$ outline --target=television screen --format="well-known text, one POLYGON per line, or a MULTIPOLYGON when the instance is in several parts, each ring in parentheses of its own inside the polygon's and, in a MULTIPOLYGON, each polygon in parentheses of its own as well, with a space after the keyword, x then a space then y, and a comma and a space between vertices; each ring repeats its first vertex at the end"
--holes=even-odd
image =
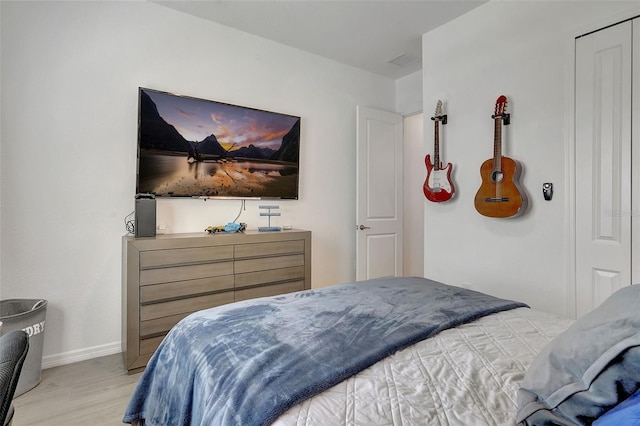
POLYGON ((157 197, 261 198, 298 199, 300 117, 179 95, 139 87, 138 155, 136 192, 153 194, 157 197))

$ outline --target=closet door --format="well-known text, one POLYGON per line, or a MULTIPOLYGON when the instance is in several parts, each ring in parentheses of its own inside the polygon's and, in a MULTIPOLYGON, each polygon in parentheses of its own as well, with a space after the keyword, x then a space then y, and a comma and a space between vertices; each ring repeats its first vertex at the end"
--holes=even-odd
POLYGON ((637 18, 632 21, 633 45, 632 86, 633 90, 632 95, 632 121, 631 125, 632 141, 632 166, 632 185, 632 253, 631 284, 640 284, 640 18, 637 18))
POLYGON ((575 237, 576 241, 576 311, 578 318, 593 309, 617 289, 631 284, 632 238, 632 156, 631 144, 632 36, 632 21, 622 23, 576 39, 575 141, 576 205, 575 237))

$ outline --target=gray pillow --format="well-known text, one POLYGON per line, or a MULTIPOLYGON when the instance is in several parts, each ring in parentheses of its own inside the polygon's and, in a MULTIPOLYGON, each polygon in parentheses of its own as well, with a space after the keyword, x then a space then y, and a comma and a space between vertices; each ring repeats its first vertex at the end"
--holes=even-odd
POLYGON ((588 424, 619 403, 623 401, 640 388, 640 284, 619 289, 597 308, 577 321, 548 345, 536 358, 527 370, 517 396, 518 410, 516 420, 520 425, 539 425, 552 424, 563 425, 588 424))

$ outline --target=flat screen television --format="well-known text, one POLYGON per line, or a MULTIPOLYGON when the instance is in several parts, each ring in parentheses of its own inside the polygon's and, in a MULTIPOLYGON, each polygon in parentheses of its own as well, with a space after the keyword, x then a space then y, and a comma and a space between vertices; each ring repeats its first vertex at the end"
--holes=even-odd
POLYGON ((185 96, 139 87, 138 151, 136 193, 153 194, 157 197, 190 197, 260 199, 299 199, 299 161, 300 117, 185 96))

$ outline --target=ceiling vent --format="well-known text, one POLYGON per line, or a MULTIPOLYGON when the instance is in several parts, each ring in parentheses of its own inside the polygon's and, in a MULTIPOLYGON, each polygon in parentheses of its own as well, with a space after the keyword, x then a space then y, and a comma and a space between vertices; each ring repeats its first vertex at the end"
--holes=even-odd
POLYGON ((388 62, 396 65, 400 67, 404 67, 412 64, 420 60, 420 58, 416 58, 406 54, 403 54, 389 61, 388 62))

